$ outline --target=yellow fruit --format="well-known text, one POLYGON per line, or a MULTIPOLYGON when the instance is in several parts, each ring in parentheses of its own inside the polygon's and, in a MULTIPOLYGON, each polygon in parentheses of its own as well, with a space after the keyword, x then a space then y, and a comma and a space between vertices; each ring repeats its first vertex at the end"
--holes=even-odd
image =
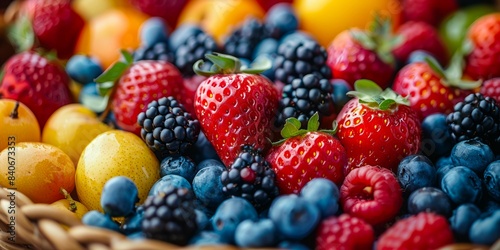
POLYGON ((15 188, 36 203, 52 203, 65 197, 60 191, 61 187, 70 192, 74 189, 75 183, 75 167, 69 156, 57 147, 48 144, 37 142, 23 142, 16 143, 15 147, 9 147, 0 152, 0 186, 8 188, 15 188))
POLYGON ((103 211, 100 205, 100 197, 104 186, 107 181, 113 177, 118 176, 126 176, 133 180, 137 187, 139 193, 140 203, 144 202, 151 187, 160 178, 160 171, 159 162, 153 153, 137 135, 129 132, 118 130, 112 130, 101 134, 91 141, 82 153, 77 166, 76 175, 76 188, 79 200, 90 210, 96 210, 103 211))
POLYGON ((81 153, 88 144, 98 135, 104 132, 111 130, 109 126, 101 122, 97 117, 93 111, 80 104, 70 104, 62 107, 52 114, 44 127, 42 135, 42 142, 50 144, 60 148, 62 150, 70 157, 76 166, 80 157, 81 153))
POLYGON ((16 101, 8 99, 0 99, 0 152, 10 144, 24 142, 39 142, 41 137, 39 124, 35 116, 29 108, 21 102, 17 102, 18 104, 16 109, 16 101))
POLYGON ((89 20, 98 16, 103 13, 107 11, 118 7, 122 7, 130 5, 129 1, 117 0, 75 0, 71 2, 73 7, 74 7, 75 11, 79 13, 84 19, 89 20))
POLYGON ((62 189, 61 190, 62 194, 66 197, 51 204, 51 206, 55 207, 62 210, 68 210, 74 214, 77 218, 81 220, 84 215, 89 211, 87 207, 80 202, 79 201, 75 201, 66 190, 62 189))

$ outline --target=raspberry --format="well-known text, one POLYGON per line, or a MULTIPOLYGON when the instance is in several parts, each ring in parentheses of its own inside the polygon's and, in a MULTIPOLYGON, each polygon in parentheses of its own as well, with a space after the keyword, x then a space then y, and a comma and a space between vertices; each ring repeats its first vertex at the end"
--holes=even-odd
POLYGON ((338 249, 336 250, 349 249, 371 249, 374 239, 374 232, 371 225, 360 219, 347 214, 343 214, 338 217, 331 217, 326 219, 319 225, 316 240, 316 249, 321 250, 338 249))
POLYGON ((453 233, 445 217, 432 213, 422 212, 418 214, 401 220, 397 222, 384 233, 382 235, 379 239, 377 246, 377 250, 392 249, 436 249, 449 244, 453 243, 453 233))
POLYGON ((385 168, 367 165, 362 167, 353 169, 346 177, 340 189, 341 197, 341 202, 344 212, 352 215, 364 220, 372 225, 376 225, 387 222, 396 216, 403 203, 402 191, 397 179, 391 171, 385 168))

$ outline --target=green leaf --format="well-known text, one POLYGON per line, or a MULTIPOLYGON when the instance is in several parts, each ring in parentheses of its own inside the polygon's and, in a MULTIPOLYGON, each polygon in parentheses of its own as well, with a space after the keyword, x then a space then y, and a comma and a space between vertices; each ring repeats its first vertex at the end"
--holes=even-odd
POLYGON ((368 95, 373 96, 379 95, 381 94, 383 90, 374 82, 370 80, 364 79, 360 79, 355 82, 354 85, 355 90, 368 95))
POLYGON ((132 54, 127 51, 122 49, 121 51, 120 49, 121 54, 125 60, 128 65, 131 65, 133 62, 133 58, 132 54))
POLYGON ((360 30, 351 30, 349 31, 354 40, 355 40, 364 48, 368 50, 375 50, 377 46, 376 42, 365 32, 360 30))
POLYGON ((214 73, 217 69, 214 67, 218 67, 216 65, 212 65, 211 69, 210 71, 206 71, 202 69, 204 62, 201 58, 200 60, 196 61, 193 66, 193 71, 198 75, 208 77, 214 74, 214 73))
POLYGON ((111 91, 115 85, 115 82, 111 81, 107 82, 99 83, 97 83, 97 88, 99 95, 104 96, 108 95, 111 91))
POLYGON ((287 119, 284 126, 280 133, 283 138, 289 138, 294 136, 297 135, 300 129, 301 125, 300 121, 296 118, 292 117, 287 119))
POLYGON ((441 78, 446 78, 446 76, 443 69, 440 65, 436 60, 436 59, 432 57, 426 56, 424 59, 434 72, 438 74, 441 78))
POLYGON ((379 108, 382 110, 386 110, 389 109, 392 105, 396 103, 396 101, 392 99, 387 99, 383 101, 379 104, 379 108))
POLYGON ((240 69, 241 65, 241 64, 238 58, 228 55, 227 55, 214 52, 211 54, 206 54, 205 57, 219 67, 224 72, 235 72, 240 69))
POLYGON ((103 96, 105 97, 100 96, 90 95, 84 95, 86 94, 82 95, 81 100, 82 104, 97 113, 103 112, 106 108, 109 100, 109 96, 103 96))
POLYGON ((317 111, 308 121, 307 128, 308 131, 317 131, 319 127, 320 123, 319 122, 319 115, 317 111))
POLYGON ((8 37, 11 42, 14 46, 18 52, 28 50, 32 48, 35 42, 35 35, 32 26, 30 18, 26 15, 20 15, 14 24, 9 28, 8 33, 8 37))
POLYGON ((246 68, 242 67, 241 72, 245 73, 254 74, 259 74, 271 68, 272 68, 272 61, 270 57, 266 55, 260 55, 251 63, 250 67, 246 68))
POLYGON ((117 61, 119 62, 116 62, 109 68, 105 71, 98 77, 95 80, 96 83, 102 83, 111 81, 113 82, 119 79, 122 75, 128 68, 129 64, 126 63, 121 61, 117 61))

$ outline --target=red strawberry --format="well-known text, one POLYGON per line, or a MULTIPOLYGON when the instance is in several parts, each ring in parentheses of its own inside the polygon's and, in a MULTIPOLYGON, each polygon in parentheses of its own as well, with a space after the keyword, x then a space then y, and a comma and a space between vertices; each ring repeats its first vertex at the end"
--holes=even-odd
POLYGON ((446 218, 436 214, 424 212, 398 221, 391 227, 381 235, 377 244, 376 250, 403 249, 437 249, 454 242, 452 230, 451 229, 446 218))
POLYGON ((276 182, 282 194, 298 193, 306 183, 315 178, 325 178, 330 180, 340 186, 344 178, 343 171, 347 162, 346 152, 340 141, 331 134, 336 131, 317 131, 319 127, 319 115, 317 113, 310 118, 306 129, 300 129, 301 125, 300 121, 296 117, 288 118, 281 133, 284 139, 272 148, 266 157, 276 174, 276 182))
POLYGON ((83 18, 73 9, 70 0, 53 0, 49 1, 45 0, 29 0, 33 2, 32 8, 33 8, 32 22, 33 30, 41 46, 47 49, 53 49, 57 51, 58 57, 66 59, 72 56, 80 33, 84 26, 85 22, 83 18))
POLYGON ((62 106, 73 102, 72 96, 69 87, 69 78, 64 69, 57 63, 48 59, 33 51, 27 51, 12 56, 3 67, 4 75, 0 85, 0 97, 17 100, 28 106, 38 119, 41 129, 52 113, 62 106))
POLYGON ((412 21, 422 21, 434 26, 437 27, 444 18, 458 9, 458 4, 457 6, 456 0, 438 0, 440 1, 432 0, 402 0, 402 11, 403 22, 412 21))
POLYGON ((163 0, 130 0, 131 4, 144 13, 150 16, 154 16, 163 18, 168 24, 172 30, 176 26, 178 17, 179 17, 184 7, 188 2, 188 0, 178 0, 170 1, 172 0, 167 1, 163 0))
POLYGON ((466 57, 466 64, 465 73, 474 79, 481 79, 485 80, 496 77, 500 77, 500 46, 497 45, 500 44, 500 13, 494 13, 482 17, 475 21, 471 26, 467 35, 468 40, 472 46, 470 53, 466 57))
POLYGON ((272 83, 266 77, 256 74, 249 74, 260 72, 260 70, 252 69, 245 71, 240 70, 240 61, 234 57, 214 52, 205 56, 215 64, 215 72, 209 72, 200 69, 201 60, 195 64, 195 72, 209 77, 201 83, 196 92, 194 106, 196 115, 200 122, 202 130, 215 149, 224 164, 229 167, 239 154, 242 145, 247 144, 264 151, 270 147, 269 139, 272 139, 272 126, 274 117, 278 107, 279 97, 277 92, 272 83))
POLYGON ((371 249, 375 238, 373 229, 371 225, 360 219, 351 215, 343 213, 338 217, 331 217, 322 221, 318 228, 316 239, 316 250, 329 250, 333 249, 340 250, 363 249, 371 249))
POLYGON ((392 51, 397 60, 403 63, 407 61, 409 56, 413 51, 420 50, 426 51, 433 55, 442 65, 448 62, 446 49, 435 27, 432 26, 424 22, 411 21, 405 23, 398 28, 396 35, 400 36, 402 40, 392 51))
POLYGON ((368 80, 358 80, 355 85, 355 91, 348 92, 349 96, 357 97, 348 101, 337 116, 338 128, 337 136, 347 152, 348 162, 347 166, 344 170, 345 176, 353 169, 367 165, 371 165, 383 167, 395 171, 401 159, 408 155, 415 154, 419 150, 421 128, 419 120, 416 114, 408 105, 408 101, 402 97, 397 95, 389 88, 384 91, 373 82, 368 80))
POLYGON ((199 85, 205 80, 206 80, 206 77, 198 75, 194 75, 183 80, 183 90, 182 99, 180 99, 181 102, 189 113, 190 113, 194 116, 196 116, 195 112, 194 111, 194 101, 196 92, 199 85))
POLYGON ((395 217, 402 205, 403 201, 401 188, 393 172, 385 168, 366 165, 362 167, 352 170, 346 177, 340 189, 341 198, 341 202, 344 212, 361 219, 374 226, 387 222, 395 217))
POLYGON ((496 100, 496 101, 500 106, 500 77, 498 78, 493 78, 486 81, 482 84, 480 91, 481 94, 486 97, 490 97, 496 100))

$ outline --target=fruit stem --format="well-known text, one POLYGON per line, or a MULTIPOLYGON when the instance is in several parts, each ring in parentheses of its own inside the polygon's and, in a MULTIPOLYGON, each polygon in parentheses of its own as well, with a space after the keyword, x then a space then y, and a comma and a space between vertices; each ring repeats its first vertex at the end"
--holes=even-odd
POLYGON ((366 195, 371 196, 373 191, 373 188, 371 186, 367 186, 363 188, 363 193, 368 194, 366 195))
POLYGON ((68 192, 63 188, 61 188, 60 191, 63 194, 64 198, 68 200, 69 201, 69 205, 68 209, 72 212, 76 212, 77 208, 76 202, 74 200, 68 192))
POLYGON ((14 108, 10 115, 11 118, 14 119, 18 119, 18 115, 19 101, 16 101, 14 108))

